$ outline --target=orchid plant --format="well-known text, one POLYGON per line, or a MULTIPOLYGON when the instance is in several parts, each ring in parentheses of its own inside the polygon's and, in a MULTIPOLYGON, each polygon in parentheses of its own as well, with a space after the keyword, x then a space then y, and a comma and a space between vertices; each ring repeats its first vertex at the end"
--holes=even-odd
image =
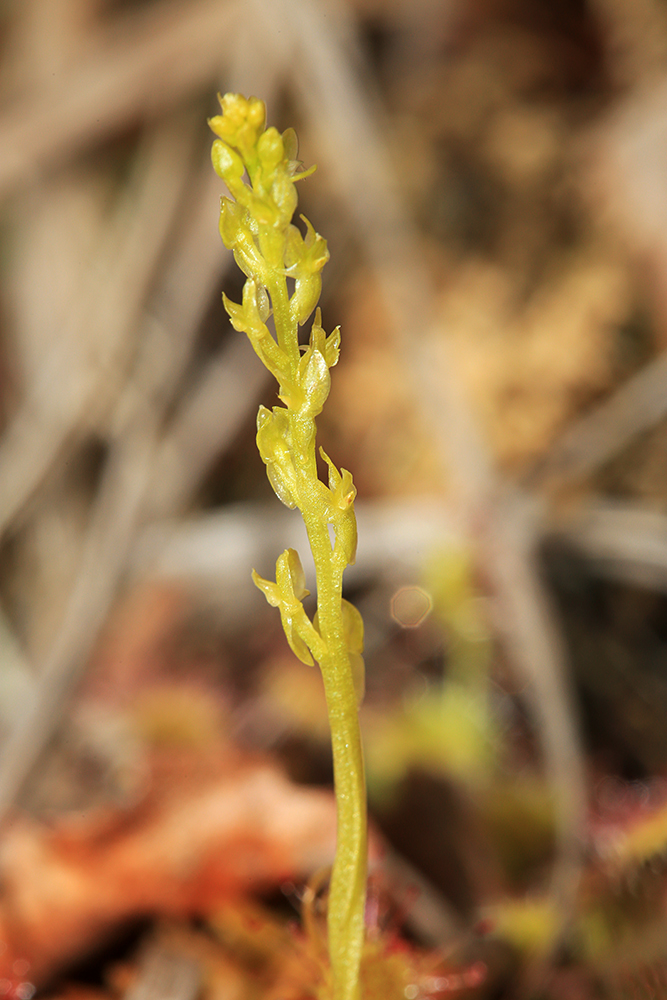
POLYGON ((295 549, 286 549, 277 559, 275 583, 253 572, 253 580, 271 605, 278 608, 287 640, 294 654, 305 664, 319 663, 323 679, 331 731, 337 811, 337 849, 330 882, 327 911, 330 972, 321 990, 335 1000, 355 1000, 360 996, 359 973, 363 946, 367 859, 366 793, 358 711, 364 687, 363 624, 359 611, 341 596, 344 569, 356 559, 357 532, 354 502, 356 492, 350 472, 337 467, 321 448, 319 452, 328 472, 326 484, 317 474, 316 421, 330 392, 330 370, 339 359, 340 331, 325 332, 318 303, 321 290, 321 272, 329 257, 327 243, 302 215, 303 230, 292 222, 297 205, 296 183, 315 169, 302 170, 297 158, 297 138, 292 128, 282 133, 266 124, 266 107, 261 100, 228 93, 220 99, 222 113, 208 122, 217 137, 212 146, 213 166, 232 196, 221 199, 220 234, 246 277, 241 304, 222 297, 234 329, 246 334, 259 358, 277 380, 279 405, 269 409, 261 405, 257 417, 257 446, 275 494, 290 509, 298 508, 304 521, 315 566, 318 610, 311 621, 302 603, 308 593, 301 561, 295 549), (299 345, 299 328, 311 321, 308 345, 299 345), (272 317, 275 337, 267 325, 272 317))

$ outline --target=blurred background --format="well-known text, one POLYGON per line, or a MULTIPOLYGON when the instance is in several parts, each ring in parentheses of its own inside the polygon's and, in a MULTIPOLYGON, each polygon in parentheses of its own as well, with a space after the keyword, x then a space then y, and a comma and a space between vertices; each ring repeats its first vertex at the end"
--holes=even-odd
POLYGON ((274 612, 250 583, 251 567, 268 576, 283 547, 307 548, 297 517, 274 498, 253 441, 257 406, 274 404, 275 391, 246 341, 229 327, 220 292, 238 301, 242 280, 216 231, 222 183, 210 169, 208 117, 218 112, 216 92, 237 91, 266 100, 269 124, 297 129, 303 163, 319 168, 300 188, 300 208, 330 243, 322 303, 326 330, 342 325, 342 354, 320 427, 321 444, 357 483, 360 544, 346 592, 366 618, 366 698, 363 710, 377 885, 370 921, 422 956, 375 992, 412 999, 445 995, 601 998, 667 996, 667 726, 667 6, 658 0, 3 0, 0 13, 0 938, 0 995, 29 1000, 38 988, 77 997, 173 992, 173 998, 307 997, 308 958, 285 943, 285 913, 296 919, 307 879, 331 861, 335 829, 325 709, 318 674, 292 658, 274 612))

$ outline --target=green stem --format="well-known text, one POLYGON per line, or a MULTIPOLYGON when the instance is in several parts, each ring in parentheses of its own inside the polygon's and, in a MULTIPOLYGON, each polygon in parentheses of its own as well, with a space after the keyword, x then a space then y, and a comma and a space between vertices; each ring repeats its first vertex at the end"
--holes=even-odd
POLYGON ((274 318, 274 324, 278 344, 291 360, 293 366, 299 363, 298 326, 292 319, 289 304, 289 296, 286 277, 283 272, 283 246, 278 254, 274 245, 275 234, 270 231, 260 231, 260 247, 265 255, 269 266, 267 270, 269 278, 268 287, 274 318))
POLYGON ((355 689, 343 629, 342 606, 342 571, 335 568, 328 528, 319 517, 303 514, 316 568, 319 631, 327 646, 328 654, 320 663, 331 731, 337 813, 337 846, 328 899, 328 933, 334 1000, 359 1000, 359 972, 364 939, 364 917, 366 890, 367 844, 366 794, 363 755, 355 689))

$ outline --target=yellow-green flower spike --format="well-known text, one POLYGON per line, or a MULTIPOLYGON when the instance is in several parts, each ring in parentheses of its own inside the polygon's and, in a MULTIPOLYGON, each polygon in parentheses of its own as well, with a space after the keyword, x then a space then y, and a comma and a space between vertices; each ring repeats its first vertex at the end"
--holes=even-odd
POLYGON ((271 605, 278 608, 287 640, 294 654, 305 664, 320 664, 330 720, 338 813, 337 846, 328 899, 328 927, 331 976, 321 986, 321 1000, 360 1000, 359 970, 364 938, 367 832, 364 768, 357 710, 364 689, 363 622, 358 610, 342 598, 342 572, 356 558, 357 532, 354 504, 356 493, 351 474, 320 451, 329 471, 327 484, 318 479, 315 422, 330 392, 330 369, 337 364, 340 348, 340 328, 326 335, 317 303, 321 292, 321 272, 329 257, 326 242, 302 215, 303 231, 292 221, 297 205, 296 183, 313 172, 299 169, 295 131, 267 128, 264 102, 230 93, 220 98, 222 113, 208 121, 217 138, 212 147, 213 166, 232 196, 221 198, 220 235, 246 277, 241 304, 222 298, 234 329, 247 335, 255 352, 278 382, 280 406, 260 407, 257 419, 257 446, 273 490, 286 507, 300 509, 306 528, 316 570, 317 610, 312 622, 301 603, 307 594, 302 564, 296 551, 288 548, 277 558, 275 583, 253 572, 253 580, 271 605), (307 347, 299 347, 299 328, 307 323, 315 309, 307 347), (266 322, 272 315, 275 339, 266 322), (332 547, 329 525, 335 534, 332 547))

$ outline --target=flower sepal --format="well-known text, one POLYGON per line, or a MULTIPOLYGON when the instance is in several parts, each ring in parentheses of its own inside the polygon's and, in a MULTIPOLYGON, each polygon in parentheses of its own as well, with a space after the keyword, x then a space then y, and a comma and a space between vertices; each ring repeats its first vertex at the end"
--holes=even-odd
POLYGON ((356 559, 357 541, 357 527, 354 503, 356 492, 351 473, 344 469, 339 470, 321 447, 319 451, 329 470, 329 484, 325 514, 327 521, 332 524, 336 538, 334 554, 343 561, 343 565, 353 565, 356 559))
POLYGON ((329 369, 333 367, 337 364, 339 359, 341 338, 340 327, 336 327, 331 334, 327 335, 321 325, 321 309, 317 307, 312 325, 309 344, 312 349, 317 350, 322 354, 329 369))
POLYGON ((252 577, 254 583, 264 593, 269 605, 279 608, 283 627, 290 647, 300 661, 308 665, 314 665, 313 654, 319 661, 326 652, 326 647, 322 638, 308 617, 301 602, 310 593, 305 587, 305 576, 299 556, 295 549, 288 548, 279 556, 276 565, 276 584, 264 579, 253 570, 252 577))
POLYGON ((274 407, 272 411, 261 405, 258 411, 256 443, 261 457, 267 467, 267 475, 276 495, 288 508, 293 509, 297 506, 296 475, 290 442, 290 430, 287 410, 281 407, 274 407))
POLYGON ((242 304, 234 303, 223 292, 223 303, 234 329, 239 332, 245 332, 253 348, 265 366, 281 384, 288 384, 290 380, 290 364, 286 354, 275 341, 263 320, 269 316, 269 301, 265 289, 250 279, 244 285, 242 304))
POLYGON ((285 253, 286 274, 295 279, 295 289, 290 301, 290 310, 293 317, 300 326, 304 324, 317 304, 321 291, 321 271, 329 259, 329 253, 326 240, 318 234, 305 216, 300 216, 306 227, 306 234, 304 238, 297 226, 290 225, 287 234, 285 253))

